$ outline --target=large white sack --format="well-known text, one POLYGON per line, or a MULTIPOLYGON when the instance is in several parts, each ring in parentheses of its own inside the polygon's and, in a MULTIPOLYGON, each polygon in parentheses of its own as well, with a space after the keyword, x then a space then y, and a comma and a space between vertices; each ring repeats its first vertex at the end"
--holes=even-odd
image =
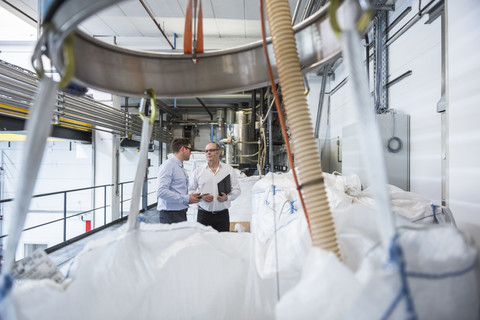
POLYGON ((240 186, 241 192, 240 196, 238 198, 231 202, 231 205, 229 209, 230 220, 231 222, 248 221, 250 222, 252 218, 252 201, 251 190, 256 182, 260 180, 260 176, 253 176, 249 177, 238 177, 238 181, 240 186))
POLYGON ((375 210, 363 205, 355 204, 347 207, 334 209, 332 213, 334 220, 337 233, 337 239, 341 254, 343 259, 343 263, 355 272, 357 270, 365 256, 374 248, 380 244, 380 236, 378 231, 377 214, 375 210))
POLYGON ((127 233, 118 231, 115 235, 88 246, 76 259, 70 275, 71 283, 65 288, 48 280, 28 282, 21 286, 15 286, 10 297, 19 319, 239 319, 272 319, 277 295, 274 280, 262 280, 257 275, 251 254, 251 233, 220 233, 196 223, 186 222, 171 225, 149 225, 141 224, 140 228, 127 233))
POLYGON ((350 206, 353 201, 353 196, 355 196, 361 192, 361 185, 359 177, 353 174, 349 176, 344 176, 337 174, 331 174, 323 172, 327 196, 329 203, 330 209, 342 208, 350 206))
MULTIPOLYGON (((475 247, 467 243, 461 233, 452 226, 443 225, 412 229, 401 229, 399 239, 406 265, 405 269, 409 290, 418 319, 478 319, 480 298, 477 278, 479 269, 477 261, 477 251, 475 247)), ((396 264, 378 260, 378 254, 367 257, 357 273, 357 278, 365 284, 355 305, 350 312, 348 319, 361 319, 384 318, 390 309, 392 309, 389 319, 406 319, 406 312, 405 299, 401 300, 399 304, 394 308, 394 302, 401 290, 401 283, 397 272, 378 271, 385 269, 395 271, 396 264)))
MULTIPOLYGON (((357 239, 365 238, 370 240, 374 247, 364 251, 369 245, 352 246, 353 242, 346 244, 352 254, 357 249, 366 256, 356 273, 327 254, 320 250, 308 257, 303 268, 301 282, 289 292, 283 296, 276 308, 277 318, 287 318, 309 319, 316 316, 323 319, 407 319, 405 299, 400 299, 398 304, 394 303, 400 296, 402 285, 398 264, 388 259, 387 252, 378 245, 374 244, 377 234, 365 227, 357 239)), ((407 282, 417 319, 478 319, 480 297, 477 285, 478 268, 476 248, 467 243, 461 233, 452 226, 433 226, 414 229, 410 224, 408 228, 401 227, 399 241, 406 264, 405 270, 407 282)), ((339 228, 339 240, 342 244, 342 231, 348 231, 354 235, 352 226, 357 225, 360 220, 355 221, 357 217, 353 217, 352 225, 348 225, 349 220, 345 219, 339 228)), ((368 216, 370 210, 360 211, 358 217, 368 216)), ((368 226, 368 220, 362 226, 368 226)))
POLYGON ((358 196, 362 190, 362 186, 361 181, 359 176, 355 174, 343 175, 337 172, 335 172, 332 174, 324 172, 323 173, 325 183, 328 188, 334 188, 351 196, 358 196))
MULTIPOLYGON (((383 261, 386 257, 386 251, 375 250, 381 245, 378 223, 378 213, 374 208, 361 204, 353 204, 349 206, 333 209, 332 214, 334 220, 337 233, 337 239, 344 263, 353 271, 357 271, 361 263, 367 254, 372 258, 375 254, 378 261, 383 261)), ((399 215, 395 215, 395 224, 399 227, 418 228, 424 226, 418 226, 399 215)))
POLYGON ((299 281, 302 268, 308 252, 311 246, 311 240, 305 216, 298 199, 298 193, 293 182, 292 173, 278 174, 269 173, 252 187, 252 231, 254 238, 255 261, 259 276, 265 279, 279 278, 279 294, 281 295, 288 290, 299 281))
POLYGON ((298 285, 284 295, 276 306, 276 318, 280 320, 299 319, 326 319, 330 320, 343 319, 345 314, 349 309, 354 300, 357 296, 360 289, 360 283, 355 277, 352 271, 347 268, 333 253, 317 248, 311 248, 303 268, 301 280, 298 285))
MULTIPOLYGON (((362 204, 372 208, 375 206, 370 186, 363 190, 359 176, 355 174, 344 176, 340 174, 335 174, 323 173, 325 180, 326 189, 331 209, 348 207, 352 203, 362 204)), ((389 185, 389 190, 392 208, 395 213, 404 217, 413 222, 430 223, 434 221, 431 201, 415 193, 405 191, 393 185, 389 185)))
MULTIPOLYGON (((429 223, 433 222, 432 202, 424 197, 414 193, 405 191, 393 185, 389 185, 392 209, 396 213, 404 217, 413 222, 421 221, 423 223, 429 223)), ((354 203, 358 203, 374 208, 375 204, 371 192, 371 188, 367 188, 354 198, 354 203)))
POLYGON ((273 185, 275 185, 275 203, 272 202, 271 207, 275 206, 277 210, 281 210, 283 205, 287 201, 293 202, 297 200, 295 185, 293 179, 291 172, 287 173, 269 173, 261 179, 255 183, 251 189, 251 193, 252 217, 251 230, 261 235, 264 231, 262 228, 262 217, 258 217, 259 210, 265 205, 268 197, 271 197, 273 190, 273 185), (256 230, 258 226, 259 230, 256 230))

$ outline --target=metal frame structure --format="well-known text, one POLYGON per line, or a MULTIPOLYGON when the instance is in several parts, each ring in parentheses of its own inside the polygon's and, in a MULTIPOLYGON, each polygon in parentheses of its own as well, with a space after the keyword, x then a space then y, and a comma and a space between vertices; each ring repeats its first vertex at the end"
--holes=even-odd
MULTIPOLYGON (((193 55, 138 52, 109 45, 94 39, 74 28, 92 14, 117 2, 112 0, 95 0, 75 1, 69 0, 52 7, 45 19, 43 36, 48 50, 42 53, 47 55, 61 74, 65 72, 63 51, 66 38, 73 32, 75 36, 73 47, 75 63, 73 80, 86 86, 127 96, 143 96, 145 89, 152 88, 158 97, 199 97, 203 95, 215 93, 235 92, 263 87, 267 85, 266 61, 260 41, 244 46, 227 50, 214 51, 198 55, 198 64, 192 61, 193 55)), ((314 15, 294 27, 299 56, 304 72, 319 68, 326 63, 338 58, 341 53, 341 44, 332 31, 328 17, 328 5, 314 15)), ((271 40, 268 39, 268 50, 274 68, 275 62, 271 40)), ((356 13, 357 7, 344 4, 339 9, 356 13)))
MULTIPOLYGON (((59 91, 57 94, 57 108, 55 112, 53 121, 56 125, 80 131, 85 131, 90 132, 93 130, 105 131, 118 134, 124 137, 131 135, 140 135, 142 128, 142 122, 140 118, 133 114, 120 110, 86 97, 78 97, 59 91)), ((35 74, 27 70, 12 65, 0 60, 0 115, 20 119, 25 119, 28 117, 30 105, 33 100, 39 84, 39 80, 35 74)), ((169 134, 167 130, 159 126, 155 126, 152 135, 152 139, 164 142, 169 142, 169 134)))

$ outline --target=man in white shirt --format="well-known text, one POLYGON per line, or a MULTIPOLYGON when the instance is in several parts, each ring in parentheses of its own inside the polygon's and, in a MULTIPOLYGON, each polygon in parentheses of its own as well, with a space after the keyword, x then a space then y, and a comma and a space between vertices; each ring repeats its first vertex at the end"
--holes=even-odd
POLYGON ((221 151, 220 146, 216 143, 212 142, 206 145, 205 151, 207 160, 207 164, 201 166, 194 171, 189 187, 190 192, 199 192, 203 195, 199 204, 198 209, 197 221, 205 225, 210 226, 220 232, 225 231, 229 231, 230 222, 228 209, 230 206, 231 201, 235 200, 241 193, 240 186, 236 175, 232 167, 226 164, 220 163, 220 159, 221 151), (218 187, 218 183, 227 177, 229 176, 231 187, 231 191, 227 194, 223 193, 219 194, 218 187))

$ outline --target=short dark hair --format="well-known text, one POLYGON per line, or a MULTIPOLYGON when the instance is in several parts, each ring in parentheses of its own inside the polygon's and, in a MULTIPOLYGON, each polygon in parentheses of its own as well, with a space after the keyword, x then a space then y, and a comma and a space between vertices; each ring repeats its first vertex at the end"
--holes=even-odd
POLYGON ((192 144, 188 138, 177 138, 172 141, 171 145, 173 153, 178 153, 183 146, 187 146, 192 144))

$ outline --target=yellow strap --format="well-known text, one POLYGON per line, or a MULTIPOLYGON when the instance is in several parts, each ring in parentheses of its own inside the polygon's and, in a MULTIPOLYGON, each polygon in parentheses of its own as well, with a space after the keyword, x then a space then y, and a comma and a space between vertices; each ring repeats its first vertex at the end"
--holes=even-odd
MULTIPOLYGON (((156 95, 154 90, 152 89, 148 89, 144 92, 150 96, 151 108, 150 124, 153 124, 155 120, 156 116, 157 109, 156 104, 156 95)), ((144 112, 140 112, 139 114, 142 120, 145 118, 145 114, 144 112)))
POLYGON ((330 3, 328 11, 331 26, 336 36, 339 38, 341 37, 341 30, 337 20, 336 13, 339 7, 339 1, 337 0, 331 0, 330 3))
POLYGON ((362 33, 368 26, 371 20, 372 12, 374 10, 370 9, 365 11, 364 12, 357 22, 356 25, 358 31, 362 33))
MULTIPOLYGON (((335 34, 340 39, 342 31, 338 23, 336 14, 338 10, 339 6, 339 0, 331 0, 330 5, 328 11, 330 23, 335 34)), ((358 31, 362 33, 367 27, 371 20, 372 12, 373 10, 369 9, 364 11, 362 15, 356 23, 356 27, 358 31)))
POLYGON ((73 47, 74 39, 74 35, 72 32, 65 40, 63 45, 64 67, 64 72, 59 83, 58 88, 61 89, 67 86, 72 78, 74 74, 75 68, 74 54, 73 47))

